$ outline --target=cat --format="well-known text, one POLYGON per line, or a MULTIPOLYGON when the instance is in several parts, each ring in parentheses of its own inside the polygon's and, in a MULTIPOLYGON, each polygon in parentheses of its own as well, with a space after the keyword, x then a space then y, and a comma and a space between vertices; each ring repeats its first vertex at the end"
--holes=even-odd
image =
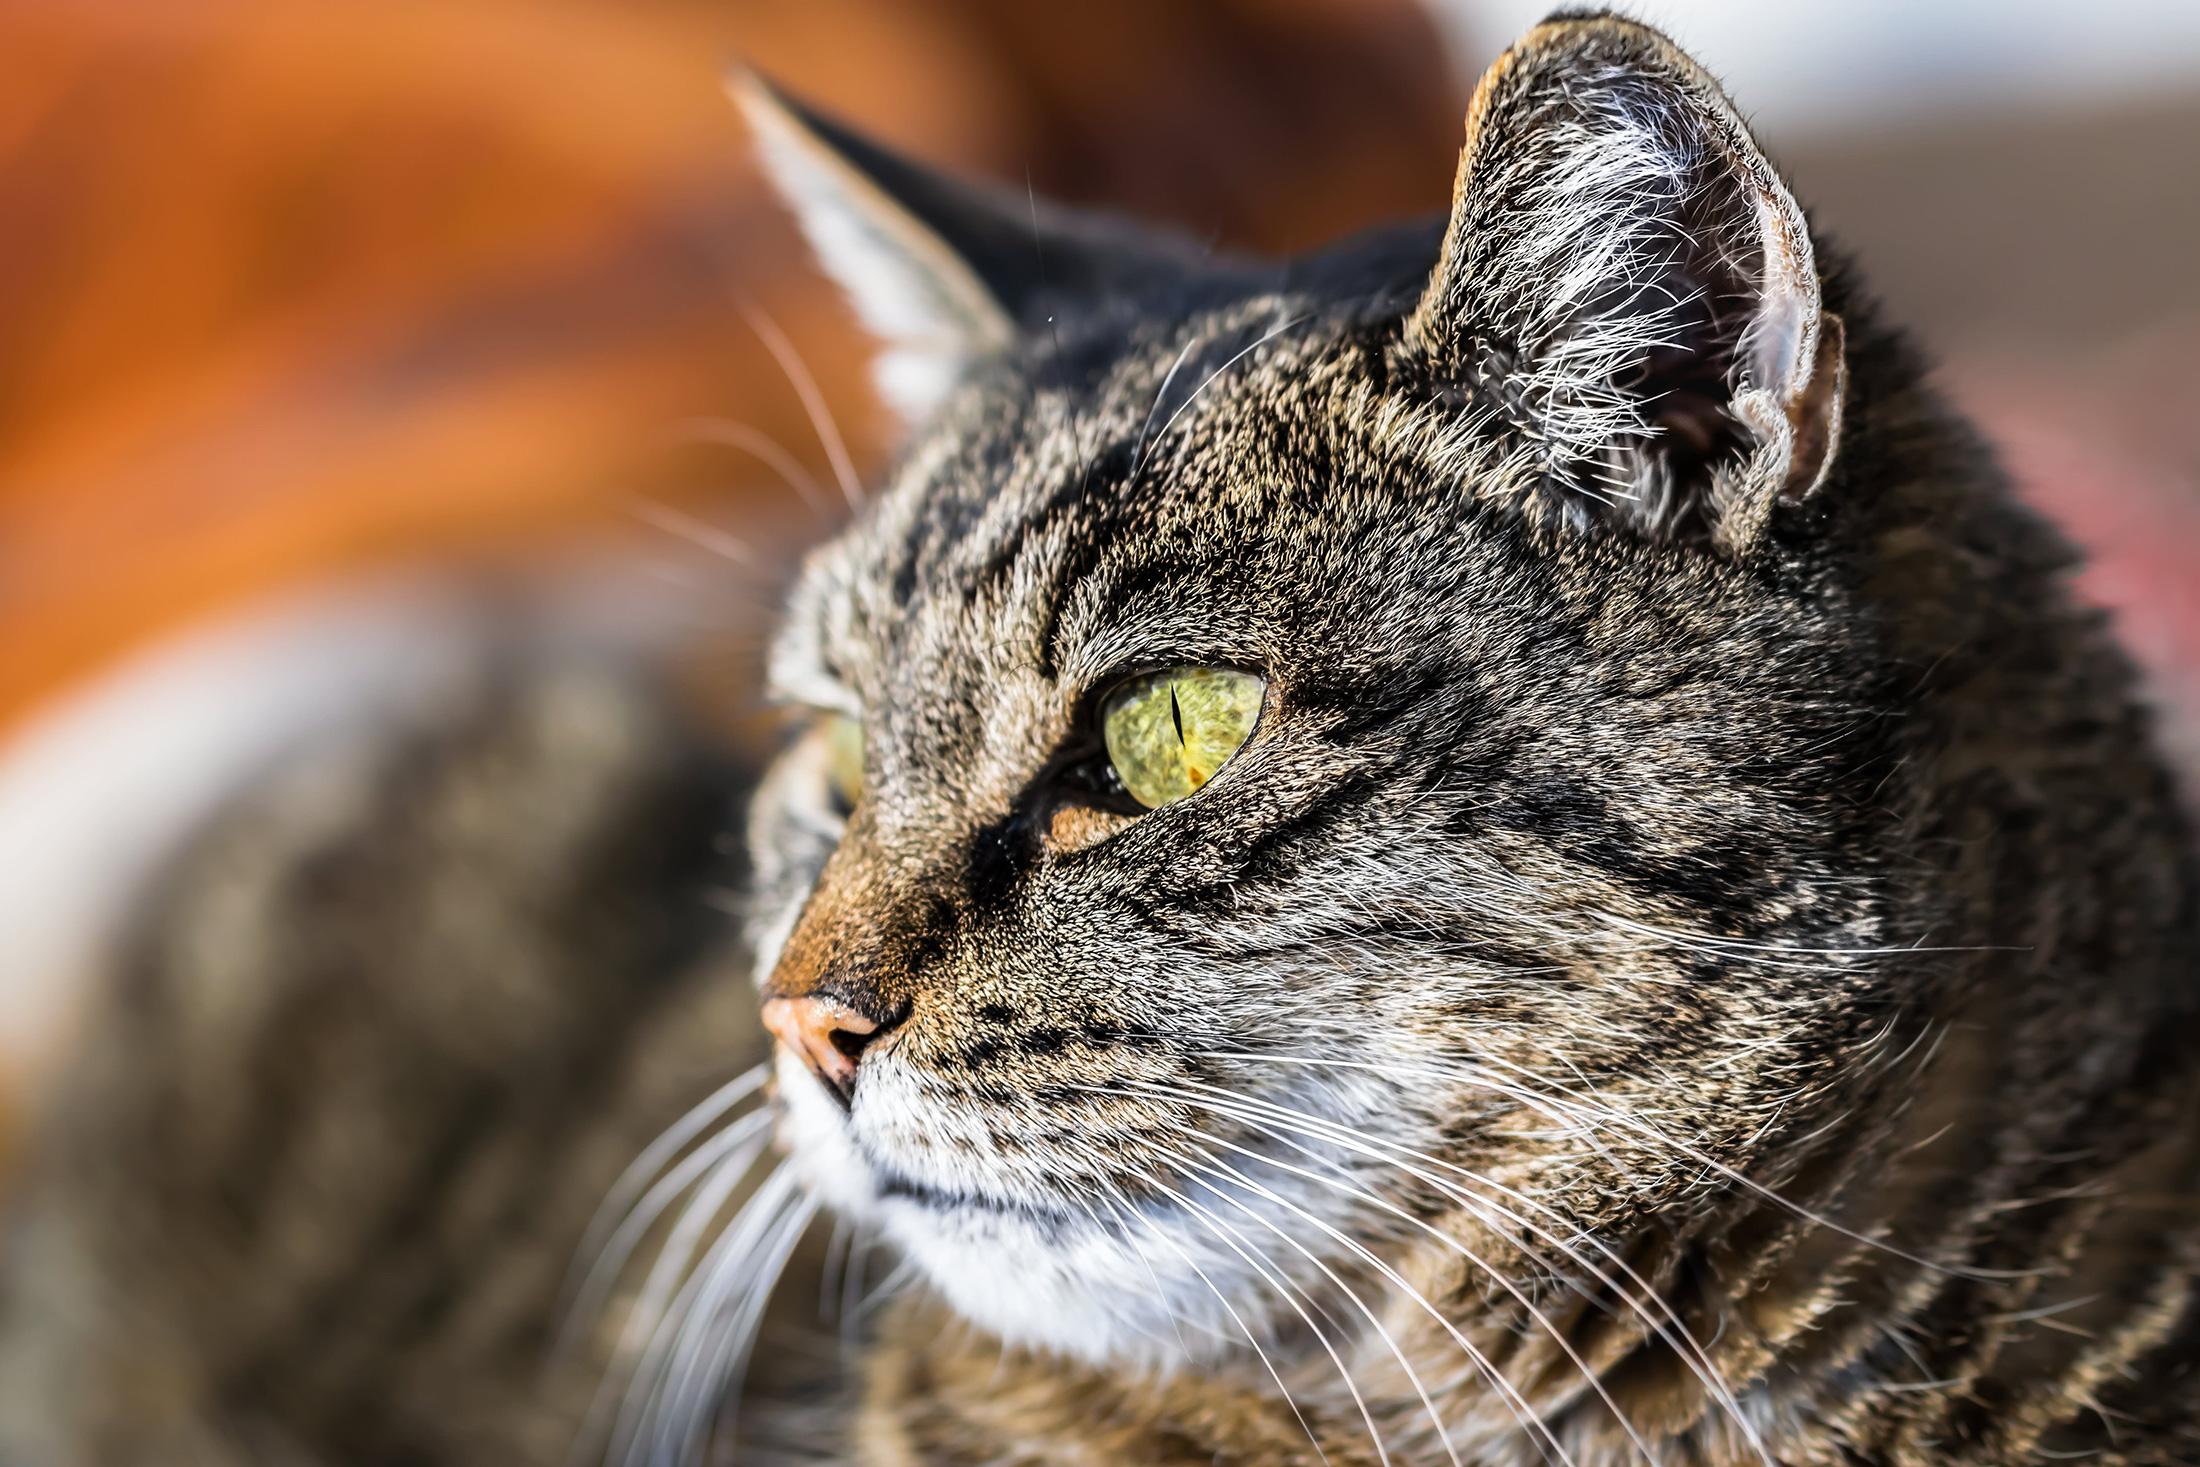
POLYGON ((1541 24, 1496 62, 1473 96, 1451 213, 1272 265, 929 173, 750 79, 738 88, 767 158, 829 269, 885 343, 879 377, 912 437, 871 508, 806 562, 769 666, 797 732, 751 788, 631 682, 523 661, 466 716, 268 787, 204 838, 141 924, 115 1012, 19 1213, 5 1326, 11 1461, 553 1461, 835 1460, 866 1464, 1456 1464, 2200 1462, 2194 864, 2189 833, 2122 656, 2064 588, 2071 552, 2010 497, 1990 457, 1820 240, 1716 83, 1656 30, 1601 12, 1541 24), (747 805, 742 931, 698 926, 693 892, 722 878, 712 821, 747 805), (821 1281, 843 1295, 847 1354, 804 1332, 821 1281), (876 1291, 851 1236, 880 1239, 901 1264, 876 1291))

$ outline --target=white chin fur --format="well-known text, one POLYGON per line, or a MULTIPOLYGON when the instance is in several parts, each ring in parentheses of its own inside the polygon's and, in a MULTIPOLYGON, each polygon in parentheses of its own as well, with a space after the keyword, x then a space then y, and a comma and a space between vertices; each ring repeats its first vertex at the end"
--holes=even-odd
MULTIPOLYGON (((1230 1239, 1185 1210, 1118 1210, 1108 1228, 1079 1213, 1024 1212, 974 1204, 946 1205, 879 1191, 876 1172, 857 1144, 847 1115, 805 1068, 782 1049, 777 1056, 782 1141, 811 1192, 846 1218, 874 1225, 960 1314, 1010 1343, 1044 1348, 1097 1364, 1159 1368, 1214 1361, 1245 1347, 1249 1331, 1264 1343, 1289 1310, 1268 1278, 1294 1251, 1270 1229, 1294 1221, 1284 1209, 1244 1194, 1235 1202, 1205 1193, 1198 1205, 1239 1237, 1230 1239), (1265 1257, 1251 1245, 1257 1237, 1271 1241, 1265 1257), (1239 1204, 1259 1211, 1267 1225, 1247 1215, 1239 1204)), ((1316 1198, 1300 1197, 1299 1206, 1321 1206, 1316 1198)))
POLYGON ((1058 1222, 969 1208, 946 1211, 900 1198, 885 1199, 878 1216, 888 1236, 959 1313, 1008 1342, 1041 1347, 1097 1363, 1170 1365, 1215 1352, 1198 1348, 1211 1332, 1204 1321, 1180 1333, 1173 1317, 1176 1275, 1186 1270, 1151 1240, 1145 1247, 1157 1256, 1151 1273, 1135 1252, 1088 1222, 1058 1222), (1164 1309, 1156 1293, 1173 1301, 1164 1309))

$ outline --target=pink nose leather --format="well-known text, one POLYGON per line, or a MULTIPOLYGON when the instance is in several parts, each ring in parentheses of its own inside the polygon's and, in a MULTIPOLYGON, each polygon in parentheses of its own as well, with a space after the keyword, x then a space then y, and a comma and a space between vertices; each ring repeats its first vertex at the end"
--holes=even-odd
POLYGON ((845 1099, 854 1090, 857 1057, 880 1026, 844 1004, 819 996, 768 998, 761 1009, 764 1024, 776 1038, 807 1065, 829 1089, 845 1099))

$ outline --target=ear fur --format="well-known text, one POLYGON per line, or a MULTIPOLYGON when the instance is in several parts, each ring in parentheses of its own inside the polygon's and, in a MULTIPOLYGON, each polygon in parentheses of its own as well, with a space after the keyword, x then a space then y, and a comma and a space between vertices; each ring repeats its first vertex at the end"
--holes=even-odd
POLYGON ((1472 100, 1453 206, 1439 264, 1406 332, 1431 369, 1522 435, 1541 502, 1578 526, 1615 522, 1656 538, 1708 537, 1722 549, 1741 550, 1756 538, 1778 500, 1805 498, 1822 482, 1837 446, 1844 370, 1841 322, 1823 313, 1810 236, 1802 214, 1716 83, 1661 33, 1604 14, 1556 17, 1531 31, 1487 71, 1472 100))
POLYGON ((1181 238, 945 175, 901 157, 804 105, 751 71, 732 76, 729 87, 751 128, 767 170, 795 213, 819 258, 885 347, 873 368, 882 396, 911 426, 927 418, 972 362, 999 351, 1058 311, 1088 310, 1111 296, 1131 298, 1208 268, 1202 253, 1181 238))
POLYGON ((1007 312, 963 257, 911 207, 898 200, 851 152, 846 135, 750 71, 732 76, 728 87, 744 115, 768 172, 800 223, 820 262, 847 294, 860 319, 886 346, 873 364, 875 382, 888 405, 911 424, 927 418, 973 358, 1007 346, 1015 331, 1007 312))

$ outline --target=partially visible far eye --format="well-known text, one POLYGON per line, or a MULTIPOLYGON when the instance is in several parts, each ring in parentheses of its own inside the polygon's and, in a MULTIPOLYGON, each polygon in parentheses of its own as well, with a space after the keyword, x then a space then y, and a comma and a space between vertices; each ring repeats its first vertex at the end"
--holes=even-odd
POLYGON ((826 717, 825 735, 827 752, 827 770, 832 789, 844 812, 853 809, 864 787, 865 742, 862 726, 857 720, 841 714, 831 714, 826 717))
POLYGON ((1153 809, 1184 798, 1202 787, 1248 739, 1258 719, 1265 691, 1265 681, 1251 674, 1225 668, 1182 667, 1134 679, 1111 694, 1103 707, 1102 730, 1108 753, 1123 787, 1143 805, 1153 809))

